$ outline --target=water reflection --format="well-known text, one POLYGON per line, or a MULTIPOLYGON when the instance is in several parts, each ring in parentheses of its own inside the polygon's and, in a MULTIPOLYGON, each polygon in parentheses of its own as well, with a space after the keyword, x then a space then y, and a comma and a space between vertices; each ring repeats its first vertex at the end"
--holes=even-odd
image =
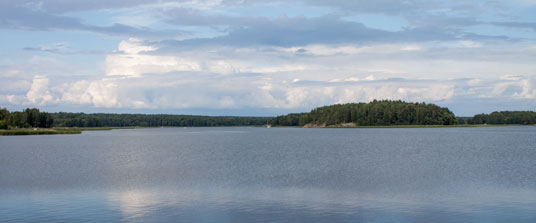
POLYGON ((129 190, 109 193, 107 199, 111 206, 117 206, 124 219, 136 221, 146 221, 157 218, 161 220, 168 220, 177 219, 185 221, 222 222, 244 221, 269 222, 273 221, 292 222, 297 220, 312 219, 330 221, 356 222, 383 221, 411 222, 429 219, 434 219, 446 222, 452 220, 458 222, 471 222, 475 219, 493 217, 495 222, 505 222, 522 219, 528 220, 536 218, 536 189, 490 188, 451 188, 458 191, 453 197, 452 191, 429 191, 421 193, 401 193, 391 194, 387 192, 375 193, 360 193, 353 191, 334 191, 326 189, 298 188, 216 188, 166 188, 139 190, 129 190))
POLYGON ((151 213, 153 209, 159 206, 164 206, 165 201, 155 196, 155 194, 148 191, 136 190, 128 190, 121 192, 115 193, 111 193, 108 197, 109 202, 113 205, 117 206, 121 213, 124 218, 129 219, 133 219, 143 217, 151 213))
POLYGON ((0 207, 0 220, 17 222, 70 221, 105 222, 272 222, 372 222, 490 222, 530 222, 536 219, 536 190, 529 188, 514 188, 469 187, 454 187, 447 190, 432 190, 420 192, 394 193, 386 191, 371 192, 341 191, 317 188, 270 188, 258 187, 236 188, 213 187, 171 188, 154 187, 141 189, 127 189, 108 191, 104 189, 95 191, 40 191, 24 194, 1 194, 0 207))

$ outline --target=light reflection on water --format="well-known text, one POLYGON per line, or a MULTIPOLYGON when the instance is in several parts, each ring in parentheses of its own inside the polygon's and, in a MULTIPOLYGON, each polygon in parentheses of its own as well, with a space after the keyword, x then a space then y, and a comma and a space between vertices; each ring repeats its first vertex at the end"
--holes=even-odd
POLYGON ((244 189, 214 188, 194 189, 180 188, 154 188, 145 190, 137 189, 114 191, 88 191, 84 192, 66 191, 55 193, 34 193, 22 195, 7 195, 2 197, 10 202, 0 202, 0 215, 3 221, 25 222, 52 221, 91 221, 95 222, 110 221, 143 222, 175 221, 196 222, 270 222, 276 220, 283 222, 310 221, 375 222, 413 222, 417 221, 462 222, 474 222, 481 218, 485 222, 491 220, 495 222, 530 221, 534 220, 536 211, 536 190, 517 190, 512 193, 512 189, 480 188, 479 194, 467 188, 454 199, 450 199, 440 192, 432 196, 428 194, 382 194, 360 193, 349 191, 333 191, 318 189, 290 188, 279 189, 269 188, 248 188, 244 189))
POLYGON ((536 128, 513 127, 507 128, 419 129, 335 129, 309 130, 305 129, 213 128, 121 130, 108 132, 90 132, 75 136, 14 137, 0 138, 0 222, 268 222, 536 222, 536 147, 536 128))

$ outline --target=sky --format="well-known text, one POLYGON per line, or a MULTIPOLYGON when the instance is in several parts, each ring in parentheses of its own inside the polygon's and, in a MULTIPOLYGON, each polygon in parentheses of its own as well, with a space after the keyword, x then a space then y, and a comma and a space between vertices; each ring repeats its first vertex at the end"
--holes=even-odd
POLYGON ((536 110, 536 0, 489 1, 485 0, 378 0, 374 1, 356 0, 213 0, 170 1, 161 0, 1 0, 0 6, 0 106, 14 111, 33 106, 45 111, 191 114, 210 115, 272 116, 295 112, 304 112, 316 107, 338 103, 363 102, 385 99, 432 103, 447 107, 459 117, 501 110, 536 110))

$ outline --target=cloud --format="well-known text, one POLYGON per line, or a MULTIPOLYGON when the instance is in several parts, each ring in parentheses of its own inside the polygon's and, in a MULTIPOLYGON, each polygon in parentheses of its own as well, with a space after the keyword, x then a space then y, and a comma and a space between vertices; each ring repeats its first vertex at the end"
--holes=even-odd
POLYGON ((490 24, 503 27, 514 28, 531 29, 534 31, 536 31, 536 22, 517 22, 513 21, 511 22, 492 22, 488 23, 490 24))
MULTIPOLYGON (((271 46, 288 47, 321 44, 382 44, 405 43, 409 45, 416 43, 428 43, 452 41, 462 41, 482 44, 489 42, 502 42, 516 40, 504 35, 483 35, 465 31, 460 28, 447 26, 453 22, 446 21, 444 25, 433 21, 429 24, 406 27, 398 31, 388 31, 369 27, 362 23, 344 20, 341 16, 333 15, 326 15, 318 17, 307 17, 303 16, 289 17, 284 14, 274 19, 264 18, 241 18, 221 16, 208 16, 200 14, 194 14, 184 15, 180 14, 173 20, 179 20, 180 24, 207 27, 217 27, 222 26, 227 27, 222 34, 204 38, 191 38, 175 41, 169 40, 163 41, 163 44, 185 47, 224 45, 238 47, 261 46, 271 46)), ((472 26, 480 22, 471 22, 461 27, 472 26)))
POLYGON ((316 44, 367 43, 379 43, 466 40, 474 41, 497 40, 508 41, 512 39, 507 36, 496 36, 482 35, 461 29, 481 24, 491 24, 504 27, 534 28, 534 24, 530 22, 511 21, 507 22, 491 22, 478 20, 473 14, 484 6, 473 2, 464 4, 440 1, 405 1, 383 0, 379 2, 359 1, 330 1, 330 2, 310 0, 306 1, 286 1, 278 3, 291 5, 306 3, 310 8, 318 6, 335 9, 332 13, 311 17, 302 16, 288 17, 283 14, 277 18, 271 18, 264 16, 242 16, 230 15, 224 10, 234 10, 245 5, 258 5, 270 3, 266 1, 183 1, 179 2, 167 1, 129 1, 117 0, 104 3, 83 0, 70 3, 58 0, 47 1, 5 1, 0 8, 0 28, 46 31, 61 30, 76 30, 123 36, 171 40, 179 38, 185 40, 177 43, 185 45, 212 44, 236 46, 266 45, 279 46, 291 46, 316 44), (365 24, 343 20, 344 16, 361 13, 395 14, 408 20, 411 24, 399 31, 393 32, 371 28, 365 24), (61 12, 96 10, 108 9, 118 14, 110 20, 120 22, 105 26, 91 25, 78 18, 66 16, 61 12))
MULTIPOLYGON (((290 110, 307 110, 313 107, 336 103, 367 102, 376 99, 386 99, 433 102, 447 104, 460 100, 464 101, 491 97, 500 100, 529 100, 535 97, 534 78, 529 75, 503 75, 505 70, 516 73, 514 67, 522 71, 533 65, 529 63, 524 67, 514 64, 529 62, 518 59, 534 50, 526 49, 495 51, 499 56, 482 59, 480 54, 491 54, 487 47, 475 48, 470 47, 452 48, 440 53, 426 45, 408 44, 317 44, 287 47, 273 46, 253 46, 243 47, 213 46, 185 48, 155 44, 151 41, 132 38, 119 43, 116 51, 108 55, 104 61, 105 73, 98 76, 67 80, 56 77, 49 87, 49 76, 33 76, 31 87, 19 93, 2 92, 4 101, 9 104, 30 105, 77 105, 96 108, 179 109, 208 108, 213 109, 239 109, 264 108, 290 110), (486 73, 478 78, 464 78, 467 67, 473 67, 472 71, 486 73), (443 78, 439 74, 447 74, 451 78, 443 78)), ((7 81, 7 88, 15 89, 15 81, 7 81)), ((24 77, 25 69, 18 69, 20 78, 24 77)), ((42 63, 43 58, 36 58, 38 64, 42 63)))
POLYGON ((13 4, 5 4, 0 5, 0 28, 7 29, 17 29, 37 31, 71 30, 92 32, 113 35, 121 35, 149 37, 178 36, 185 34, 185 32, 178 30, 168 31, 170 30, 152 30, 148 28, 137 28, 121 24, 113 24, 109 26, 98 26, 85 23, 79 19, 61 15, 51 14, 41 10, 20 6, 13 4))
POLYGON ((327 105, 337 103, 368 102, 377 99, 383 99, 415 101, 422 101, 435 102, 448 100, 453 98, 454 94, 454 84, 447 81, 441 81, 393 79, 372 80, 375 78, 370 76, 359 80, 355 79, 351 81, 335 82, 304 82, 303 86, 298 82, 297 86, 294 86, 292 90, 287 93, 288 104, 292 106, 302 106, 307 102, 315 102, 309 106, 327 105))
POLYGON ((524 79, 521 83, 522 91, 518 93, 519 92, 514 93, 515 98, 516 97, 520 97, 526 99, 536 99, 536 79, 532 78, 531 79, 525 80, 524 79))
MULTIPOLYGON (((428 1, 412 0, 408 1, 386 0, 373 1, 359 0, 352 1, 338 0, 327 1, 319 0, 302 0, 294 2, 300 2, 311 5, 332 8, 345 11, 356 12, 369 12, 391 14, 396 14, 413 12, 421 10, 443 8, 445 4, 441 1, 436 0, 428 1)), ((235 5, 250 5, 257 4, 260 2, 285 2, 283 1, 271 1, 241 0, 224 0, 222 4, 235 5)))
POLYGON ((79 81, 50 87, 46 77, 36 75, 31 87, 25 95, 9 95, 0 100, 12 104, 35 105, 40 106, 58 104, 82 105, 100 108, 188 109, 195 108, 230 109, 267 108, 308 110, 314 107, 338 103, 367 102, 376 99, 386 99, 436 103, 445 105, 487 97, 508 101, 534 100, 536 96, 535 78, 522 76, 518 79, 492 79, 484 80, 466 79, 444 80, 425 80, 411 79, 362 77, 340 82, 328 82, 303 80, 287 81, 259 76, 238 76, 234 75, 217 77, 209 73, 197 72, 195 78, 187 73, 172 73, 167 74, 120 78, 107 78, 91 81, 79 81))
POLYGON ((47 52, 52 53, 60 53, 69 47, 64 43, 54 43, 56 44, 48 45, 42 45, 38 47, 25 47, 24 50, 35 51, 47 52))
POLYGON ((24 7, 30 9, 38 11, 45 11, 55 13, 61 13, 77 11, 87 11, 92 10, 125 8, 150 4, 154 4, 164 2, 170 2, 165 0, 115 0, 105 1, 83 0, 72 1, 58 0, 3 0, 0 4, 3 7, 16 5, 24 7))
POLYGON ((48 88, 49 81, 47 77, 41 76, 35 76, 33 79, 32 84, 30 89, 26 94, 26 100, 27 98, 29 104, 36 105, 44 105, 48 103, 53 102, 53 97, 50 92, 48 88))
POLYGON ((58 43, 50 44, 44 44, 37 46, 32 46, 24 47, 23 49, 27 51, 38 52, 44 52, 53 54, 64 55, 105 55, 109 53, 110 52, 95 50, 73 50, 69 44, 62 42, 58 43))
POLYGON ((356 45, 332 45, 316 44, 314 45, 308 45, 299 47, 279 48, 276 49, 285 52, 294 53, 300 55, 328 56, 341 55, 381 53, 383 54, 396 53, 411 51, 420 51, 424 48, 415 44, 411 45, 407 44, 398 45, 394 44, 390 44, 380 45, 382 44, 360 46, 356 45))
MULTIPOLYGON (((269 109, 296 111, 306 111, 315 107, 337 103, 366 102, 376 99, 387 99, 434 103, 449 107, 457 114, 467 115, 467 107, 456 107, 460 104, 465 104, 483 99, 493 99, 483 106, 492 107, 503 102, 533 105, 536 97, 536 76, 520 76, 495 79, 463 79, 441 80, 422 79, 380 78, 372 76, 356 76, 338 81, 313 81, 306 79, 290 79, 277 75, 253 75, 233 74, 223 75, 202 71, 194 72, 172 72, 157 74, 142 74, 134 77, 105 77, 94 80, 84 80, 51 85, 47 77, 35 76, 29 89, 23 94, 0 95, 0 103, 13 106, 78 106, 95 108, 164 109, 179 110, 200 108, 211 109, 269 109)), ((471 114, 491 111, 478 111, 471 114)), ((272 115, 280 114, 276 112, 272 115)))
MULTIPOLYGON (((108 108, 109 107, 123 107, 124 103, 126 105, 128 101, 119 102, 118 95, 118 86, 116 80, 112 79, 101 79, 103 80, 89 81, 80 81, 73 83, 66 84, 58 90, 61 92, 61 96, 60 100, 62 103, 73 104, 91 105, 91 106, 108 108)), ((135 107, 131 104, 127 104, 130 106, 135 107)))
POLYGON ((378 42, 423 41, 440 40, 456 39, 452 35, 445 33, 440 34, 433 30, 407 30, 399 32, 391 32, 369 28, 360 23, 344 21, 337 17, 331 16, 327 16, 315 18, 298 17, 290 18, 286 16, 281 16, 273 20, 256 20, 243 26, 232 27, 227 35, 211 38, 197 39, 193 39, 181 41, 176 41, 176 45, 210 45, 247 46, 263 45, 287 47, 309 45, 321 43, 323 44, 364 43, 378 42))
POLYGON ((508 75, 503 77, 501 82, 495 84, 493 88, 493 94, 487 96, 494 97, 509 96, 513 98, 522 99, 536 99, 536 77, 527 77, 520 75, 508 75))
POLYGON ((166 56, 146 55, 141 53, 156 50, 157 48, 140 44, 137 40, 133 39, 126 41, 122 41, 119 45, 119 50, 124 53, 113 54, 106 57, 106 71, 107 75, 114 75, 137 76, 146 73, 165 73, 175 71, 200 71, 201 69, 200 65, 198 62, 185 58, 166 56))

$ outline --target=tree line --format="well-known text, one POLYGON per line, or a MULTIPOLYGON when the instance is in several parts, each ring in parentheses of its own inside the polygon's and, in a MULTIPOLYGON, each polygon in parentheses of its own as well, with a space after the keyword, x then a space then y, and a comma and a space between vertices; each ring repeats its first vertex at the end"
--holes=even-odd
POLYGON ((498 112, 493 112, 489 114, 479 114, 467 119, 466 122, 468 124, 521 124, 525 125, 530 124, 536 124, 536 112, 532 111, 500 111, 498 112))
POLYGON ((226 116, 206 116, 184 115, 154 114, 113 114, 101 113, 93 114, 60 112, 55 114, 54 112, 55 126, 62 127, 130 127, 134 126, 151 127, 165 126, 174 127, 182 127, 195 126, 199 127, 210 126, 240 126, 263 125, 267 124, 272 118, 270 117, 248 117, 226 116))
POLYGON ((419 103, 410 103, 401 101, 383 100, 375 100, 369 103, 358 103, 338 104, 316 108, 307 113, 295 113, 276 117, 271 122, 272 125, 281 126, 303 126, 307 124, 326 126, 335 125, 345 123, 353 123, 358 126, 400 125, 452 125, 457 123, 455 116, 450 110, 433 104, 419 103))
POLYGON ((0 108, 0 129, 23 128, 37 127, 44 128, 48 128, 53 127, 54 123, 54 118, 51 113, 43 112, 36 108, 30 108, 26 109, 21 112, 17 111, 13 112, 9 112, 6 108, 0 108))
POLYGON ((38 108, 29 108, 22 111, 9 112, 5 107, 0 110, 0 129, 28 128, 33 127, 47 128, 56 127, 131 127, 135 126, 148 127, 156 127, 161 126, 178 127, 199 126, 197 127, 210 126, 241 126, 266 125, 273 117, 248 117, 226 116, 206 116, 184 115, 154 114, 112 114, 102 113, 92 114, 63 112, 55 113, 40 112, 38 108))
POLYGON ((58 127, 131 127, 136 126, 149 127, 168 126, 172 127, 205 126, 246 126, 270 124, 276 126, 303 126, 309 124, 323 126, 337 125, 344 123, 353 123, 358 126, 399 125, 442 125, 465 124, 536 124, 536 112, 530 111, 507 111, 493 112, 489 114, 479 114, 472 117, 462 117, 456 118, 450 110, 433 104, 419 103, 410 103, 401 101, 381 100, 375 100, 369 103, 360 103, 338 104, 316 108, 306 113, 293 113, 275 117, 206 116, 157 114, 113 114, 101 113, 93 114, 60 112, 56 113, 41 112, 38 108, 28 108, 21 111, 10 112, 5 108, 0 108, 0 129, 28 128, 33 127, 45 128, 58 127))

